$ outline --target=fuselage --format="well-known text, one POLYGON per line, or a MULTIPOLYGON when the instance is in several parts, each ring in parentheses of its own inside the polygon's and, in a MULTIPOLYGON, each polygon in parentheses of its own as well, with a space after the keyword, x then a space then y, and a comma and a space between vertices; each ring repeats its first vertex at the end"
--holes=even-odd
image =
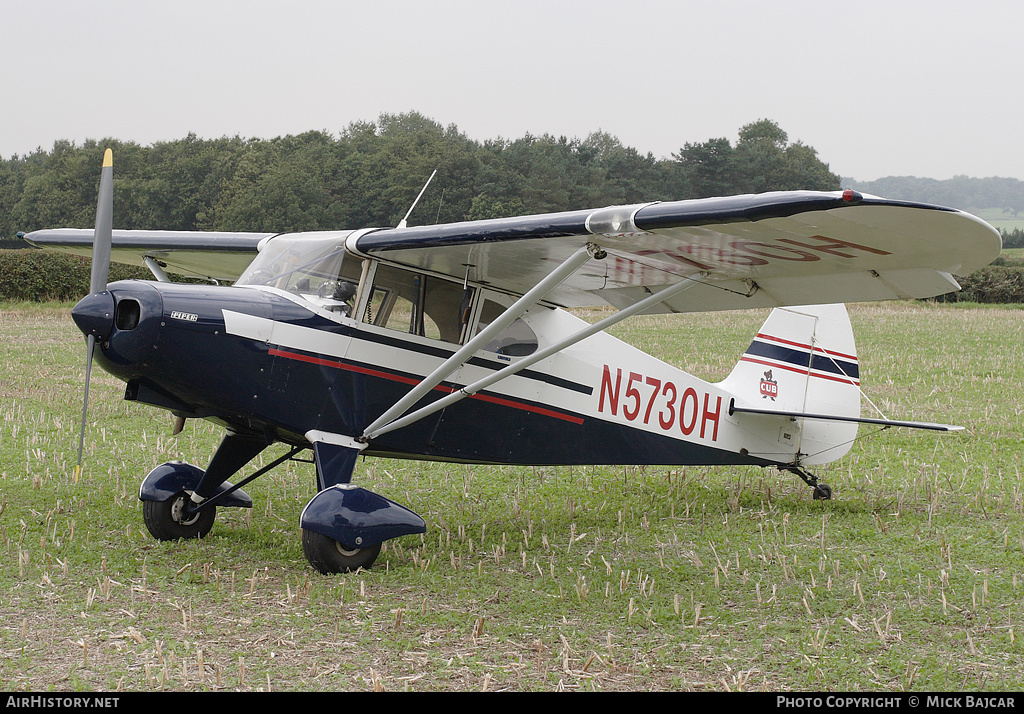
MULTIPOLYGON (((211 419, 236 432, 262 433, 270 439, 302 445, 311 429, 358 438, 367 426, 460 347, 429 334, 411 334, 373 321, 360 303, 362 321, 332 309, 331 302, 271 286, 232 287, 123 280, 108 286, 109 298, 87 297, 74 311, 79 326, 103 324, 102 314, 89 317, 91 299, 98 313, 111 314, 107 328, 99 327, 97 360, 104 369, 127 383, 126 397, 167 409, 183 417, 211 419)), ((365 453, 411 458, 509 464, 763 464, 777 461, 750 455, 761 451, 728 413, 730 394, 600 332, 457 403, 371 441, 365 453)), ((480 351, 420 402, 425 404, 523 358, 515 353, 536 349, 574 332, 587 324, 563 310, 538 306, 525 314, 510 342, 480 351)), ((486 317, 482 308, 473 307, 471 329, 486 317)))

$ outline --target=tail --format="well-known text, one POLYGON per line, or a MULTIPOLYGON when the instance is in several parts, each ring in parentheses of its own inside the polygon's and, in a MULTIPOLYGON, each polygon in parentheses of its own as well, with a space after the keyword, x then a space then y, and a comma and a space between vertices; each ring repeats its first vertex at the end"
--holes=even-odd
POLYGON ((719 385, 733 394, 732 412, 748 412, 761 432, 779 427, 779 445, 786 447, 792 463, 805 465, 822 464, 837 460, 848 452, 857 434, 858 423, 842 419, 857 419, 860 415, 859 369, 853 330, 844 304, 775 308, 727 379, 719 385), (826 415, 836 419, 804 418, 800 415, 826 415))

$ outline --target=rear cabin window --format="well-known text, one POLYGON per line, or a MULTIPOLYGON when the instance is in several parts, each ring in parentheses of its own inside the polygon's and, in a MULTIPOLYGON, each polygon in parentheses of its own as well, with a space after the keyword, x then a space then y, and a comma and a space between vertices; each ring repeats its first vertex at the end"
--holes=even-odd
MULTIPOLYGON (((520 318, 512 323, 501 333, 481 349, 485 351, 507 356, 523 356, 531 354, 538 348, 538 341, 536 335, 526 322, 520 318)), ((474 334, 478 333, 504 312, 506 307, 493 300, 485 299, 482 305, 474 334)))

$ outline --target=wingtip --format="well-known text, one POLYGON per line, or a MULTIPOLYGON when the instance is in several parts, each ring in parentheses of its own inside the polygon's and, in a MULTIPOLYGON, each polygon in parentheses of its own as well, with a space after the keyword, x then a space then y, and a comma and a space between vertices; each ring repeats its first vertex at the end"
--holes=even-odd
POLYGON ((112 167, 112 150, 108 148, 104 152, 103 165, 102 163, 103 168, 112 167))

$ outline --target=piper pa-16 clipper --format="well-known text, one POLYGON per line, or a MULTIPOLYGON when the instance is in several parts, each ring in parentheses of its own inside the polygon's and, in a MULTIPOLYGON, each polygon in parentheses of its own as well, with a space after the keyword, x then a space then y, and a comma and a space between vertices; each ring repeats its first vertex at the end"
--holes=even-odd
POLYGON ((139 488, 145 523, 156 539, 200 538, 210 532, 217 507, 252 507, 252 500, 240 487, 301 452, 312 449, 318 490, 303 510, 300 522, 304 552, 314 568, 327 574, 371 566, 385 540, 427 530, 422 518, 404 506, 351 483, 359 455, 489 464, 757 465, 795 472, 825 499, 832 490, 806 469, 842 458, 863 422, 954 431, 948 425, 861 418, 858 360, 845 302, 931 297, 960 289, 952 275, 967 275, 998 257, 1002 241, 993 227, 962 211, 843 192, 785 192, 634 205, 438 225, 289 234, 112 231, 112 163, 109 149, 104 158, 95 230, 40 230, 25 237, 36 246, 92 256, 91 293, 74 306, 73 319, 87 337, 84 435, 91 361, 126 383, 125 399, 164 408, 183 420, 202 417, 227 429, 206 470, 179 461, 156 466, 139 488), (742 309, 774 308, 725 381, 704 382, 603 332, 629 315, 742 309), (290 446, 285 454, 234 485, 229 479, 275 441, 290 446), (149 267, 157 279, 107 282, 110 260, 149 267), (592 325, 565 310, 585 306, 612 306, 616 311, 592 325), (233 282, 232 286, 172 283, 167 272, 233 282))

